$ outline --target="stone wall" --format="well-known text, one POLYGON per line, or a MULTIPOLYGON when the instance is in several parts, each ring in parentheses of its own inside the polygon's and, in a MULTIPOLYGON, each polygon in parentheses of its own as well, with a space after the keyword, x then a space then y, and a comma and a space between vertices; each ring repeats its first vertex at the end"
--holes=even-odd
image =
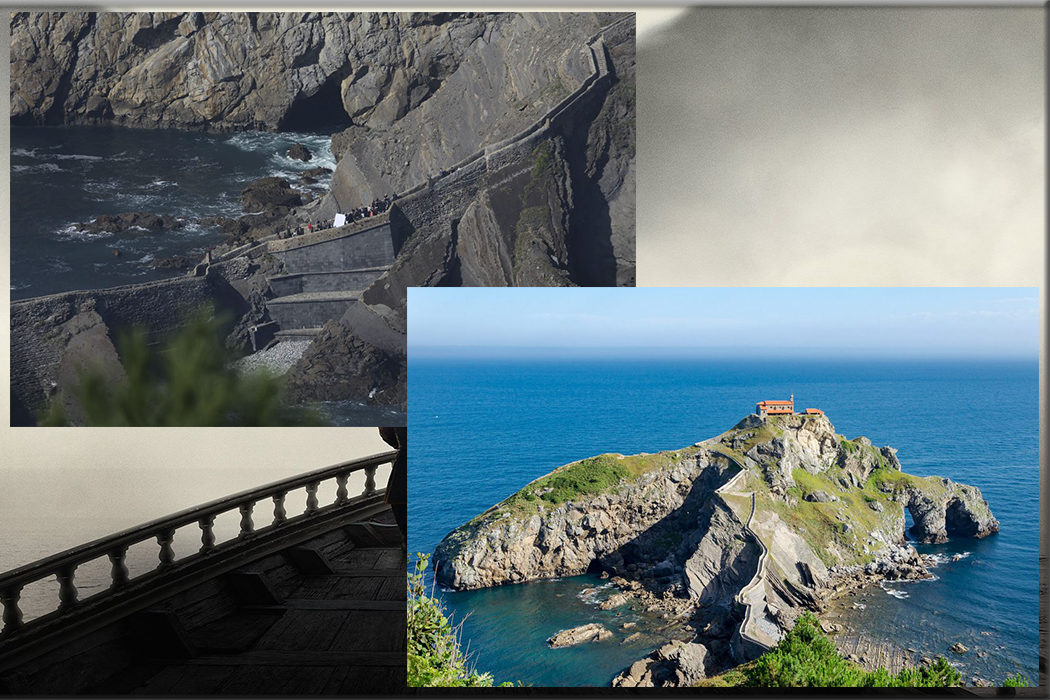
MULTIPOLYGON (((380 225, 363 229, 341 236, 325 236, 315 241, 305 239, 300 245, 295 238, 272 242, 270 252, 283 261, 288 273, 309 272, 333 272, 391 265, 397 253, 397 239, 387 218, 380 225)), ((331 229, 320 234, 327 234, 340 229, 331 229)))
MULTIPOLYGON (((69 348, 77 346, 77 338, 88 331, 115 342, 124 329, 138 328, 145 330, 154 342, 159 342, 182 326, 189 314, 208 305, 240 315, 243 299, 218 274, 199 277, 182 277, 168 280, 96 290, 76 291, 22 300, 11 304, 11 382, 12 422, 45 409, 47 398, 55 391, 69 348)), ((105 358, 86 356, 77 359, 84 362, 101 361, 105 358)))

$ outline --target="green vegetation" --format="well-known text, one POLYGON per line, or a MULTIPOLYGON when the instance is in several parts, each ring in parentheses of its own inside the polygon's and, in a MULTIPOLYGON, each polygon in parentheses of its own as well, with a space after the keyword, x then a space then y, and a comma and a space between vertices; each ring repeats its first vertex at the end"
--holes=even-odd
MULTIPOLYGON (((322 424, 320 417, 310 410, 282 405, 280 379, 266 374, 239 375, 228 366, 235 356, 223 344, 222 323, 208 311, 193 315, 163 351, 151 346, 145 331, 139 330, 122 334, 117 343, 125 375, 119 382, 98 367, 82 371, 72 393, 86 426, 257 426, 322 424)), ((60 395, 52 403, 42 425, 65 425, 69 421, 60 395)))
MULTIPOLYGON (((429 555, 417 554, 414 572, 408 576, 407 593, 407 686, 412 687, 492 687, 494 682, 490 674, 478 674, 470 665, 459 644, 460 626, 452 624, 439 601, 425 592, 424 573, 428 564, 429 555)), ((507 682, 500 687, 512 685, 507 682)))
POLYGON ((1029 681, 1019 673, 1011 676, 1007 676, 1002 685, 1002 687, 1032 687, 1029 681))
POLYGON ((558 468, 553 472, 533 482, 501 503, 500 510, 519 514, 535 512, 540 502, 553 506, 585 496, 597 494, 607 490, 622 481, 635 479, 645 473, 660 468, 671 466, 681 459, 683 455, 696 453, 695 447, 679 451, 623 456, 611 454, 605 454, 578 461, 558 468))
POLYGON ((533 161, 533 165, 531 175, 533 179, 538 179, 550 173, 552 169, 552 149, 551 144, 545 140, 539 143, 532 151, 533 161))
POLYGON ((800 617, 795 626, 773 649, 752 662, 700 683, 704 687, 734 686, 757 687, 946 687, 959 685, 962 677, 943 657, 939 657, 931 664, 916 668, 907 668, 894 675, 881 668, 869 672, 840 656, 832 643, 821 631, 816 617, 807 611, 800 617))

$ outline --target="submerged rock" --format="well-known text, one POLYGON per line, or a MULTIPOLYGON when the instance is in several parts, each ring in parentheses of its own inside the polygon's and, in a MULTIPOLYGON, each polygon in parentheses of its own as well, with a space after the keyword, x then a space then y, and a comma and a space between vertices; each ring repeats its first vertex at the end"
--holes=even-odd
POLYGON ((183 222, 172 215, 161 215, 145 212, 131 212, 111 215, 107 214, 101 215, 91 222, 77 224, 77 229, 90 234, 142 232, 153 233, 183 228, 183 222))

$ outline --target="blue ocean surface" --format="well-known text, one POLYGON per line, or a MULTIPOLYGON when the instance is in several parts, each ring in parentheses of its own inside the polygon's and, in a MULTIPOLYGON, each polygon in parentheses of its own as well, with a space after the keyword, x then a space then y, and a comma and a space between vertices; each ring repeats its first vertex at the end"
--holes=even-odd
MULTIPOLYGON (((69 127, 15 127, 11 128, 11 299, 18 299, 65 291, 131 284, 178 276, 181 272, 151 267, 155 259, 174 256, 201 257, 206 249, 223 242, 221 231, 197 221, 208 216, 238 217, 245 213, 239 201, 240 191, 255 179, 272 176, 285 178, 296 187, 302 171, 317 167, 335 168, 329 134, 248 132, 220 134, 185 131, 73 126, 69 127), (98 215, 130 212, 170 215, 183 220, 182 228, 161 233, 139 232, 91 234, 76 224, 93 222, 98 215), (285 153, 293 143, 302 143, 315 155, 308 163, 289 158, 285 153)), ((320 177, 314 185, 300 186, 316 195, 325 192, 330 177, 320 177)))
MULTIPOLYGON (((446 533, 561 464, 608 451, 626 454, 676 449, 722 433, 752 411, 757 400, 795 398, 797 408, 823 408, 839 433, 898 448, 904 472, 940 476, 979 487, 1000 523, 1000 533, 982 540, 962 539, 942 545, 919 545, 919 551, 943 555, 934 580, 869 589, 853 621, 874 639, 916 649, 916 655, 947 655, 968 682, 975 676, 997 683, 1014 672, 1036 682, 1038 669, 1038 366, 1036 361, 897 360, 893 361, 800 360, 580 359, 564 360, 432 359, 409 356, 409 552, 431 552, 446 533), (972 650, 960 656, 948 650, 958 640, 972 650)), ((623 632, 612 641, 556 650, 545 648, 544 639, 560 629, 602 619, 608 613, 586 603, 580 591, 603 583, 595 577, 578 577, 471 592, 435 591, 462 626, 462 635, 478 670, 492 673, 497 681, 520 681, 537 686, 607 685, 619 671, 661 644, 658 634, 622 646, 623 632)))

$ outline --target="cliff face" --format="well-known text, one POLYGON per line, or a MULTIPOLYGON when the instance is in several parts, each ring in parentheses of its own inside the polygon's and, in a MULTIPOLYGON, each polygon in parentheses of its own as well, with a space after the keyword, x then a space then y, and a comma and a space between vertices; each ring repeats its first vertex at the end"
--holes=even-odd
MULTIPOLYGON (((692 615, 692 628, 707 631, 697 637, 708 667, 748 659, 772 645, 802 609, 816 607, 842 587, 873 578, 917 578, 929 576, 923 559, 905 541, 905 508, 912 514, 917 541, 940 541, 949 536, 981 537, 998 531, 998 524, 977 488, 934 477, 921 478, 902 473, 894 449, 874 447, 866 438, 844 439, 824 415, 751 416, 724 434, 682 450, 639 456, 604 455, 561 467, 447 535, 435 551, 436 581, 453 589, 468 589, 600 570, 624 590, 645 599, 677 600, 677 610, 692 615)), ((693 681, 705 666, 692 664, 688 673, 668 660, 681 650, 663 650, 631 667, 618 681, 618 685, 675 684, 693 681)))
MULTIPOLYGON (((496 131, 515 128, 501 107, 516 100, 535 102, 536 113, 542 113, 541 91, 560 80, 572 84, 586 68, 571 50, 600 26, 597 14, 486 15, 479 13, 131 13, 42 12, 12 15, 12 119, 17 123, 113 123, 132 126, 229 129, 290 129, 335 124, 382 131, 415 112, 398 130, 402 135, 448 110, 454 97, 469 89, 478 98, 457 122, 444 125, 434 142, 449 149, 470 148, 479 124, 496 131)), ((420 155, 423 163, 435 159, 429 151, 420 155)), ((411 143, 402 143, 403 151, 411 153, 411 143)))
MULTIPOLYGON (((308 130, 334 131, 332 146, 338 161, 328 194, 301 206, 294 195, 277 219, 225 221, 247 239, 333 217, 386 194, 399 194, 389 216, 400 243, 396 262, 362 295, 370 317, 365 325, 337 318, 289 376, 290 394, 301 400, 349 398, 360 388, 398 402, 403 396, 404 348, 372 341, 374 319, 397 331, 404 326, 405 291, 411 286, 448 285, 507 286, 633 285, 635 280, 635 144, 634 18, 628 13, 147 13, 22 12, 11 18, 11 124, 108 124, 144 128, 308 130)), ((247 327, 265 319, 241 319, 247 327)))

